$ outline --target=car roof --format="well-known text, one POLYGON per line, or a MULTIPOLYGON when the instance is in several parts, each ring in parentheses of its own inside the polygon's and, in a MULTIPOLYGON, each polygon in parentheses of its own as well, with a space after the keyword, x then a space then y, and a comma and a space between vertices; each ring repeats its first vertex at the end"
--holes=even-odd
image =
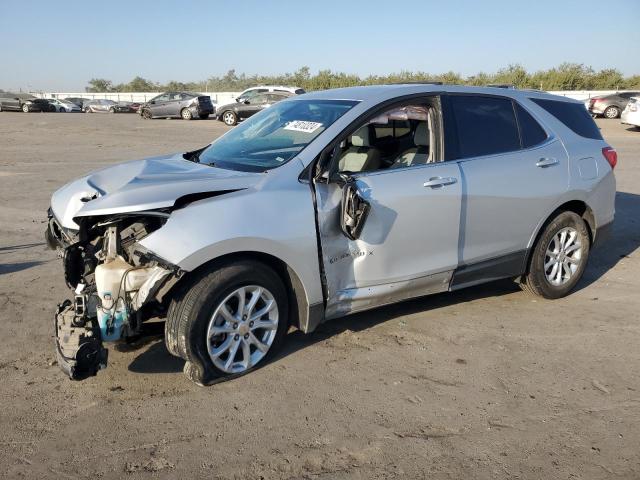
POLYGON ((583 103, 571 98, 553 95, 538 90, 510 89, 491 87, 479 87, 455 85, 413 84, 392 84, 338 88, 313 92, 293 97, 292 101, 312 99, 343 100, 351 100, 365 102, 377 103, 406 95, 425 93, 470 93, 482 95, 497 95, 514 98, 536 98, 565 101, 572 103, 583 103))

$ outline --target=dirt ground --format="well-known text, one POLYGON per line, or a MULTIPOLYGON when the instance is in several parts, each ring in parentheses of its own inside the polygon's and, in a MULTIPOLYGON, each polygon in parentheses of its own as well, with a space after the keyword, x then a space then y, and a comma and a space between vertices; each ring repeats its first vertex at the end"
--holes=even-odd
POLYGON ((5 113, 0 114, 0 477, 13 479, 176 478, 240 479, 514 478, 579 479, 640 478, 640 132, 610 120, 598 120, 605 137, 619 151, 617 214, 612 240, 594 253, 578 290, 566 299, 545 301, 529 297, 508 281, 415 300, 327 323, 312 335, 290 332, 284 351, 276 360, 250 375, 208 388, 199 388, 182 376, 182 361, 168 355, 159 329, 137 345, 110 351, 110 367, 94 378, 78 383, 67 380, 54 362, 52 314, 56 303, 69 296, 57 257, 43 245, 46 211, 51 193, 70 179, 111 163, 200 147, 227 129, 217 121, 143 120, 136 115, 5 113))

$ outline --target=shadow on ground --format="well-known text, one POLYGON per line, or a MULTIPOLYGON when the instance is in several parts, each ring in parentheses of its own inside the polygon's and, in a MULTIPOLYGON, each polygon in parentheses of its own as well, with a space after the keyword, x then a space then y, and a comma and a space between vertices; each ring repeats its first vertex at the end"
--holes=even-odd
MULTIPOLYGON (((494 297, 510 294, 520 290, 513 280, 502 280, 450 293, 445 293, 418 298, 333 320, 322 325, 313 333, 305 334, 297 330, 289 333, 282 349, 275 359, 281 358, 346 331, 364 331, 376 325, 404 316, 464 303, 487 297, 494 297)), ((601 246, 593 251, 583 278, 579 284, 578 289, 584 288, 596 281, 613 268, 620 260, 629 256, 640 247, 640 195, 618 192, 616 198, 616 218, 611 235, 601 246)), ((163 339, 162 322, 156 322, 153 328, 150 323, 146 325, 145 337, 124 349, 135 350, 154 342, 152 346, 140 354, 129 366, 129 370, 138 373, 169 373, 182 371, 184 361, 170 355, 166 349, 163 339)))

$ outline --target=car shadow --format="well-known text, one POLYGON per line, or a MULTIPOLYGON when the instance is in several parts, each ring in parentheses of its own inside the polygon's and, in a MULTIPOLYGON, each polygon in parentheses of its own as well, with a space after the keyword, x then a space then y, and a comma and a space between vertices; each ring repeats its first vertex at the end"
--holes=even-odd
MULTIPOLYGON (((520 291, 518 285, 509 278, 460 290, 421 297, 343 317, 321 324, 313 333, 305 334, 298 330, 289 331, 282 349, 272 361, 281 359, 346 331, 360 332, 400 317, 461 304, 484 298, 506 295, 520 291)), ((576 290, 584 288, 598 280, 622 260, 628 257, 640 247, 640 195, 619 191, 616 196, 616 218, 611 235, 605 242, 592 252, 587 269, 576 290)), ((152 344, 130 363, 129 370, 138 373, 173 373, 182 372, 184 361, 169 354, 163 340, 163 322, 155 322, 146 325, 142 338, 130 345, 117 348, 126 351, 136 350, 152 344)))
POLYGON ((588 266, 581 280, 578 284, 576 290, 582 289, 590 285, 599 279, 615 266, 619 262, 627 258, 640 247, 640 195, 624 192, 617 192, 615 201, 616 213, 615 220, 609 237, 600 244, 590 253, 588 266))
POLYGON ((27 249, 39 246, 44 246, 45 244, 44 242, 41 242, 37 243, 32 243, 17 245, 8 246, 4 247, 0 247, 0 254, 6 254, 25 249, 27 249))
POLYGON ((30 261, 26 262, 22 262, 6 264, 0 264, 0 275, 14 273, 47 263, 46 261, 30 261))

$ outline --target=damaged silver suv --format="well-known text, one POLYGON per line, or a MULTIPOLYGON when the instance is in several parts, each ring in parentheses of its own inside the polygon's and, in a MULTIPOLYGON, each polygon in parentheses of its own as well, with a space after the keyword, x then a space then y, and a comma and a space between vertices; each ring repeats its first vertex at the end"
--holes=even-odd
POLYGON ((83 379, 107 366, 106 344, 139 335, 143 321, 166 316, 165 339, 169 352, 184 359, 186 376, 201 385, 243 374, 265 363, 278 350, 290 326, 309 333, 326 320, 419 296, 462 288, 502 278, 513 278, 532 293, 551 299, 567 295, 579 281, 594 243, 602 241, 614 217, 616 151, 606 144, 582 103, 538 92, 423 84, 374 86, 331 90, 293 97, 264 110, 204 148, 184 153, 124 163, 96 171, 61 188, 52 196, 47 242, 62 253, 65 280, 75 295, 59 306, 54 320, 59 364, 72 379, 83 379))

